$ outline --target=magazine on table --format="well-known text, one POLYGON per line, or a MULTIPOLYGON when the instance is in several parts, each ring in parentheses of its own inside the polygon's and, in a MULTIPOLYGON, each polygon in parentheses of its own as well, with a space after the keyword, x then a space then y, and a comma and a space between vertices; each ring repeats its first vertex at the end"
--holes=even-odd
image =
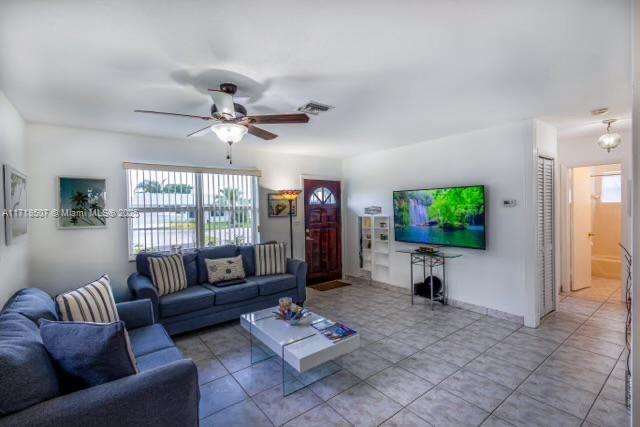
POLYGON ((325 318, 323 318, 311 323, 313 327, 320 332, 334 343, 357 333, 356 331, 344 325, 325 318))
POLYGON ((329 327, 322 330, 321 333, 333 342, 338 342, 352 335, 356 334, 356 331, 340 323, 337 323, 329 327))
POLYGON ((336 323, 328 319, 322 318, 312 323, 312 325, 316 330, 321 331, 334 325, 336 323))

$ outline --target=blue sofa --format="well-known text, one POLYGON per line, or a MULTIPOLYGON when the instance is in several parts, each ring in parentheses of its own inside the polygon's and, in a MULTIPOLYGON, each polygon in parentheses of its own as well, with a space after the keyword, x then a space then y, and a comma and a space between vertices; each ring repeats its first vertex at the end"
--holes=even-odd
POLYGON ((163 255, 159 253, 148 253, 138 254, 136 258, 137 271, 128 278, 128 286, 135 299, 148 299, 152 302, 155 316, 171 335, 189 331, 238 318, 241 314, 266 308, 277 305, 280 297, 289 296, 297 303, 302 304, 306 298, 306 279, 307 265, 304 261, 287 259, 287 273, 268 276, 255 276, 255 251, 254 246, 226 245, 203 249, 188 253, 183 256, 188 285, 186 289, 169 295, 159 296, 157 291, 151 280, 148 258, 163 255), (246 275, 246 283, 221 287, 209 284, 205 259, 212 259, 234 257, 241 254, 246 275))
POLYGON ((13 295, 0 312, 0 426, 84 426, 194 426, 198 425, 199 390, 196 365, 189 359, 185 359, 161 325, 154 323, 152 304, 147 300, 132 301, 117 304, 118 316, 125 322, 140 373, 68 394, 61 394, 59 380, 53 363, 41 341, 38 323, 40 319, 59 320, 54 300, 47 294, 36 288, 25 288, 13 295))

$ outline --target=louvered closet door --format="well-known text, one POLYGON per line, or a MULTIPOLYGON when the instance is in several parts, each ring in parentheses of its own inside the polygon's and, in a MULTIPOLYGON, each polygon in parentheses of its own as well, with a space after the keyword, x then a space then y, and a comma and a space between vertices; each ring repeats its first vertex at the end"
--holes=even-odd
POLYGON ((538 288, 542 290, 541 295, 541 314, 543 316, 555 310, 556 298, 555 279, 554 256, 554 163, 553 159, 542 157, 539 156, 537 170, 537 274, 539 284, 538 288))

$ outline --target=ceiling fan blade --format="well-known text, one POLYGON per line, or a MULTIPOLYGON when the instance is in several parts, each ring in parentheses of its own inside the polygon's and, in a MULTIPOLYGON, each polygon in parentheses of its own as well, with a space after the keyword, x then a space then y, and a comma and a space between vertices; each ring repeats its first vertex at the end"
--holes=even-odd
POLYGON ((309 117, 303 113, 296 113, 292 114, 284 114, 266 115, 248 116, 247 118, 251 120, 252 123, 261 124, 275 124, 298 123, 306 123, 309 121, 309 117))
POLYGON ((134 110, 134 112, 143 113, 155 114, 164 115, 175 116, 192 118, 196 118, 204 120, 213 120, 213 118, 209 116, 204 116, 192 115, 177 113, 163 112, 147 110, 134 110))
POLYGON ((250 125, 247 126, 248 130, 248 133, 265 140, 271 140, 277 138, 278 135, 272 133, 261 128, 260 128, 250 125))
POLYGON ((210 125, 198 130, 193 132, 187 135, 187 137, 197 137, 205 135, 211 132, 212 132, 211 126, 210 125))
POLYGON ((218 113, 227 116, 227 118, 235 118, 235 111, 233 97, 231 94, 218 90, 212 89, 208 89, 211 93, 211 97, 212 97, 218 113))

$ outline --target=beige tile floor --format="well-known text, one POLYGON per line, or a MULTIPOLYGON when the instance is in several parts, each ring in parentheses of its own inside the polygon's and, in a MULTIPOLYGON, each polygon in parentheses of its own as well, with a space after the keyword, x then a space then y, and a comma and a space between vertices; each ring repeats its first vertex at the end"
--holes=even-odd
POLYGON ((281 391, 281 370, 279 360, 264 353, 265 361, 250 366, 249 339, 236 321, 177 337, 176 341, 185 354, 195 360, 199 370, 201 393, 200 415, 202 426, 265 426, 280 425, 329 426, 433 426, 470 425, 497 426, 622 426, 630 424, 624 402, 624 336, 625 306, 620 304, 620 283, 595 280, 593 289, 562 296, 557 311, 547 317, 539 328, 532 329, 510 322, 438 304, 433 312, 422 305, 410 306, 410 298, 400 290, 391 290, 359 284, 323 292, 308 289, 308 306, 316 312, 354 327, 362 336, 362 347, 322 368, 332 374, 308 386, 314 372, 303 377, 287 369, 286 380, 299 385, 300 390, 284 398, 281 391))

